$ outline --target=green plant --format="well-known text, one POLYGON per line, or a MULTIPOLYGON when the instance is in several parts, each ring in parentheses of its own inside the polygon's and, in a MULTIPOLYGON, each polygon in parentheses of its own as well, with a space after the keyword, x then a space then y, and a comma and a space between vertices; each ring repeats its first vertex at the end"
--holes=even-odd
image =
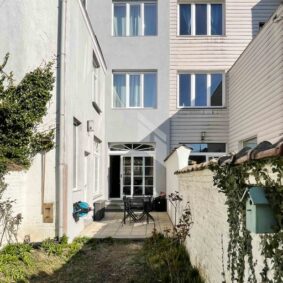
POLYGON ((3 194, 7 187, 4 181, 4 177, 9 171, 14 170, 27 169, 30 165, 33 157, 38 153, 44 151, 48 151, 54 147, 54 131, 39 132, 38 127, 41 122, 43 117, 47 114, 47 102, 51 99, 54 82, 54 78, 52 70, 53 63, 49 63, 26 74, 20 82, 16 85, 12 72, 8 73, 5 70, 9 58, 9 54, 7 54, 2 65, 0 65, 0 140, 0 237, 0 247, 5 237, 8 243, 16 241, 17 230, 22 219, 21 215, 14 216, 12 208, 13 201, 10 200, 2 201, 3 194))
POLYGON ((147 271, 145 274, 144 282, 175 282, 173 283, 186 282, 199 283, 203 282, 199 273, 197 269, 192 266, 188 255, 185 246, 178 241, 174 238, 158 233, 154 232, 152 237, 145 241, 143 249, 143 255, 145 259, 145 263, 147 271))
POLYGON ((282 184, 283 172, 283 160, 280 156, 279 158, 266 159, 258 161, 253 161, 236 166, 224 166, 212 165, 210 169, 214 171, 214 185, 218 187, 219 191, 225 194, 227 198, 226 203, 228 210, 229 236, 230 238, 228 246, 228 269, 231 270, 231 280, 234 282, 243 282, 245 274, 245 259, 247 259, 250 271, 248 278, 248 282, 257 282, 255 274, 255 263, 253 259, 252 248, 252 238, 249 231, 245 228, 245 200, 240 201, 247 187, 253 185, 264 187, 266 195, 276 215, 279 224, 277 233, 262 235, 262 254, 265 259, 265 266, 261 273, 262 282, 274 282, 278 283, 283 282, 283 233, 279 231, 283 229, 283 188, 282 184), (267 272, 269 268, 267 264, 267 259, 270 259, 274 273, 274 280, 270 281, 267 276, 267 272), (252 185, 249 181, 249 177, 254 177, 256 183, 252 185), (271 167, 271 172, 267 169, 267 165, 271 167))

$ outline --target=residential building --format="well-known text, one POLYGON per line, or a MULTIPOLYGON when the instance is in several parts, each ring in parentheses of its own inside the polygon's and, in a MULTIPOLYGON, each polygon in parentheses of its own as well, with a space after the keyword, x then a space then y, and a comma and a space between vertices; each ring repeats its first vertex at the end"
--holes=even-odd
POLYGON ((83 229, 86 221, 91 220, 91 214, 75 223, 73 216, 73 204, 79 201, 85 201, 92 205, 93 201, 99 197, 103 197, 104 177, 104 137, 105 133, 104 114, 104 96, 106 66, 99 45, 80 0, 68 1, 25 0, 23 1, 5 1, 1 3, 0 16, 1 31, 0 38, 0 59, 9 51, 10 57, 6 71, 12 70, 18 83, 26 73, 47 62, 54 61, 54 75, 56 79, 52 98, 48 106, 48 113, 40 127, 41 131, 56 129, 56 144, 54 149, 49 152, 36 155, 30 169, 26 172, 14 172, 8 175, 6 179, 8 186, 5 196, 16 200, 14 207, 14 213, 22 213, 23 221, 19 233, 23 237, 29 234, 31 241, 37 241, 50 237, 61 236, 65 234, 72 239, 83 229))
MULTIPOLYGON (((253 0, 241 2, 235 0, 217 1, 170 0, 170 91, 169 102, 171 125, 171 148, 184 144, 192 148, 190 159, 199 163, 220 156, 229 151, 229 115, 228 110, 236 103, 230 104, 226 83, 226 74, 259 30, 277 8, 280 2, 279 0, 257 1, 253 0)), ((239 109, 232 110, 234 117, 239 109)), ((238 124, 236 120, 230 125, 238 124)), ((242 137, 249 138, 248 133, 242 137)))
POLYGON ((254 147, 257 144, 263 141, 267 141, 274 143, 283 138, 283 39, 283 6, 281 5, 271 17, 269 21, 264 26, 261 31, 249 45, 234 64, 227 74, 228 82, 227 86, 229 99, 229 150, 236 151, 246 146, 254 147))
POLYGON ((108 174, 105 178, 106 188, 106 198, 112 200, 121 200, 124 195, 158 195, 161 191, 165 191, 165 169, 163 161, 169 150, 170 131, 168 100, 169 90, 168 80, 169 76, 169 7, 167 1, 130 1, 94 0, 87 2, 86 8, 100 43, 107 62, 108 69, 107 76, 105 108, 106 122, 107 166, 108 174))

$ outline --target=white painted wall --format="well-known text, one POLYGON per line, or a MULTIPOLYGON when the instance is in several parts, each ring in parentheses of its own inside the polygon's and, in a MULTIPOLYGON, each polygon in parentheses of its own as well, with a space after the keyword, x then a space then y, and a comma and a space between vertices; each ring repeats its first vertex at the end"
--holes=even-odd
MULTIPOLYGON (((223 282, 222 274, 224 265, 225 278, 227 283, 231 282, 230 278, 230 274, 227 268, 227 248, 229 240, 229 226, 227 220, 227 213, 226 198, 223 193, 218 192, 218 188, 213 186, 213 172, 208 169, 186 173, 177 175, 178 179, 178 186, 177 190, 183 198, 180 208, 177 212, 177 220, 181 216, 182 210, 188 201, 190 202, 193 224, 190 232, 191 236, 186 241, 186 246, 190 256, 192 264, 198 267, 208 283, 216 283, 223 282)), ((261 256, 260 236, 256 234, 252 234, 253 256, 255 262, 257 262, 255 269, 258 282, 261 282, 260 273, 264 267, 263 260, 261 256)), ((173 209, 167 211, 174 224, 175 210, 173 209)), ((248 179, 249 184, 256 184, 254 177, 248 179)), ((276 178, 276 176, 270 172, 270 178, 276 178)), ((176 189, 169 189, 166 193, 170 193, 176 189)), ((248 282, 246 277, 244 282, 248 282)), ((268 276, 272 276, 271 272, 268 276)))
MULTIPOLYGON (((240 149, 242 141, 249 138, 257 137, 258 143, 266 140, 274 143, 283 137, 283 40, 282 20, 277 22, 271 18, 262 30, 246 49, 228 73, 229 85, 229 98, 230 102, 229 109, 229 150, 236 151, 240 149)), ((283 5, 276 11, 277 18, 283 17, 283 5)))
MULTIPOLYGON (((64 177, 66 188, 63 208, 64 216, 64 231, 72 240, 84 227, 86 219, 82 219, 76 224, 72 217, 73 203, 80 200, 86 201, 92 205, 94 199, 102 198, 104 193, 104 184, 102 176, 104 176, 105 144, 101 143, 100 190, 98 194, 93 194, 93 155, 94 135, 101 140, 104 141, 104 113, 105 67, 99 49, 84 11, 79 0, 67 1, 66 28, 66 41, 65 64, 63 68, 65 72, 65 90, 66 98, 64 108, 65 131, 64 142, 64 177), (79 184, 78 191, 74 192, 72 187, 73 145, 73 116, 81 122, 81 128, 79 150, 79 184), (93 51, 95 52, 101 66, 99 70, 99 89, 102 113, 98 114, 92 105, 92 75, 93 69, 92 65, 93 51), (88 190, 85 195, 84 186, 84 151, 90 152, 90 160, 88 190), (87 132, 87 120, 94 120, 94 132, 87 132)), ((54 75, 56 76, 56 69, 58 26, 58 0, 17 0, 0 2, 0 24, 1 28, 0 39, 0 60, 9 51, 11 57, 6 70, 13 70, 18 81, 23 77, 25 73, 50 60, 54 60, 54 75)), ((55 149, 46 154, 46 168, 44 201, 54 203, 54 223, 44 224, 41 212, 41 182, 42 174, 40 153, 34 158, 31 168, 26 172, 8 174, 6 179, 8 186, 6 197, 17 200, 14 206, 15 213, 22 213, 24 219, 20 229, 20 236, 30 235, 32 241, 39 241, 56 235, 55 221, 58 221, 58 196, 60 188, 56 182, 56 154, 58 158, 58 149, 63 149, 63 143, 56 145, 55 149)), ((54 86, 53 96, 48 106, 48 115, 44 117, 43 122, 40 126, 40 130, 52 129, 59 125, 56 116, 56 82, 54 86)), ((88 219, 92 219, 90 213, 88 219)))
MULTIPOLYGON (((58 15, 57 11, 58 1, 54 0, 49 1, 41 0, 15 0, 1 2, 0 13, 0 24, 1 28, 0 39, 0 61, 8 51, 10 56, 7 66, 7 71, 13 70, 17 83, 23 78, 24 74, 47 62, 56 59, 57 47, 57 19, 58 15)), ((7 176, 6 180, 9 185, 6 194, 6 196, 16 200, 14 207, 15 213, 22 213, 23 217, 23 222, 20 228, 20 239, 23 235, 30 234, 32 240, 36 241, 43 238, 55 236, 55 228, 54 224, 45 224, 42 222, 41 207, 41 167, 40 163, 41 156, 37 155, 34 160, 33 164, 28 172, 17 172, 11 173, 7 176)), ((45 184, 46 188, 46 201, 55 203, 55 150, 51 150, 46 157, 46 180, 45 184)), ((53 90, 54 95, 48 105, 48 113, 40 127, 40 130, 47 130, 55 128, 56 110, 55 89, 53 90)), ((56 72, 56 66, 54 66, 54 72, 56 72)))
POLYGON ((73 203, 86 200, 91 206, 96 198, 103 197, 104 191, 104 185, 102 176, 105 176, 104 167, 106 157, 103 150, 105 146, 104 142, 101 145, 102 152, 100 158, 101 162, 100 167, 100 193, 95 195, 93 191, 94 182, 93 177, 94 167, 93 163, 94 157, 94 136, 104 141, 104 90, 105 68, 99 54, 98 48, 90 31, 90 27, 79 0, 75 1, 68 1, 67 5, 66 40, 66 62, 65 87, 65 131, 65 169, 66 175, 64 176, 66 184, 66 200, 67 206, 64 213, 66 223, 65 232, 72 240, 84 228, 86 219, 91 220, 92 213, 75 223, 72 215, 73 207, 73 203), (99 70, 100 80, 100 87, 99 91, 101 98, 101 105, 99 105, 103 112, 98 115, 92 104, 92 77, 93 73, 92 56, 94 50, 96 54, 101 66, 99 70), (74 117, 81 122, 81 129, 79 134, 78 163, 78 186, 74 192, 73 183, 73 119, 74 117), (85 172, 84 163, 84 151, 90 152, 89 184, 85 200, 84 176, 85 172), (94 132, 87 132, 87 120, 94 120, 94 132))

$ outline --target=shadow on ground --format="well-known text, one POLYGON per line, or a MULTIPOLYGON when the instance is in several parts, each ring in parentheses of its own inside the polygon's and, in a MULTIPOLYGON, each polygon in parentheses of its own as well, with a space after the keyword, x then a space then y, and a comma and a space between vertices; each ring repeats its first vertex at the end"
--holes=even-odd
POLYGON ((29 282, 38 282, 42 283, 47 282, 82 282, 86 283, 91 282, 103 283, 122 282, 140 282, 138 278, 142 273, 144 267, 140 255, 143 243, 142 241, 124 241, 126 240, 114 241, 111 239, 106 239, 102 240, 91 240, 84 245, 83 248, 58 269, 49 273, 43 272, 31 277, 29 282))

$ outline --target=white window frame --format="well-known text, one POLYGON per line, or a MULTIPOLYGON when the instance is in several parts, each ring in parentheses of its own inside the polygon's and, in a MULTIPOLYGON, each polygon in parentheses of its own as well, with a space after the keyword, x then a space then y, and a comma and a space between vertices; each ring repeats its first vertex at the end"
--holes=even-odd
POLYGON ((159 35, 158 34, 158 1, 146 1, 142 2, 138 1, 132 1, 128 2, 128 1, 123 2, 117 1, 113 1, 112 4, 112 33, 111 31, 112 36, 117 37, 131 37, 148 36, 150 37, 159 35), (145 29, 144 18, 144 4, 155 4, 156 6, 157 13, 156 18, 156 34, 154 35, 145 35, 144 33, 145 29), (116 5, 125 5, 126 7, 126 34, 122 36, 116 35, 114 33, 114 6, 116 5), (141 16, 141 30, 139 35, 130 35, 130 6, 132 5, 138 5, 140 6, 141 16))
POLYGON ((101 153, 101 142, 95 139, 94 138, 93 149, 93 195, 96 196, 100 194, 100 187, 99 189, 100 183, 100 171, 101 153))
POLYGON ((192 72, 188 71, 179 71, 177 75, 177 109, 194 108, 216 108, 220 109, 225 107, 225 102, 226 104, 225 97, 226 97, 225 92, 226 92, 225 85, 225 73, 222 69, 222 71, 212 71, 208 72, 200 71, 196 71, 192 72), (195 77, 200 74, 207 75, 207 105, 205 106, 195 106, 196 88, 195 90, 196 82, 195 77), (180 95, 179 91, 180 91, 179 79, 179 75, 183 75, 181 74, 187 75, 191 75, 191 106, 180 106, 180 95), (214 74, 222 74, 222 106, 211 106, 211 75, 213 75, 214 74))
POLYGON ((90 153, 87 151, 85 151, 84 154, 84 201, 87 201, 88 192, 89 188, 89 169, 90 153))
POLYGON ((79 179, 80 153, 79 149, 80 141, 81 122, 78 119, 74 118, 73 119, 73 191, 77 191, 80 190, 79 185, 79 179))
POLYGON ((116 71, 112 73, 112 109, 156 109, 157 107, 158 87, 158 75, 157 71, 145 71, 141 72, 137 71, 130 72, 116 71), (144 107, 144 75, 146 74, 155 74, 156 76, 156 89, 155 106, 151 107, 144 107), (126 75, 126 106, 124 107, 116 107, 114 104, 115 99, 114 98, 114 75, 126 75), (130 106, 130 75, 140 75, 140 81, 141 87, 140 89, 141 93, 140 102, 140 106, 130 106))
POLYGON ((181 1, 178 3, 177 14, 177 36, 184 37, 208 37, 206 36, 213 37, 221 37, 225 36, 226 31, 225 30, 225 5, 224 1, 203 2, 195 3, 197 2, 185 1, 181 1), (221 4, 222 6, 222 34, 220 35, 211 35, 211 5, 214 4, 221 4), (207 6, 207 34, 205 35, 197 35, 196 32, 196 5, 198 4, 206 4, 207 6), (180 5, 182 4, 187 4, 191 5, 191 34, 189 35, 181 35, 180 32, 180 5))
POLYGON ((251 141, 255 139, 258 146, 258 139, 256 135, 254 136, 253 136, 249 138, 244 139, 241 141, 240 142, 240 149, 243 149, 245 147, 244 144, 251 141))
MULTIPOLYGON (((218 158, 227 154, 227 144, 223 142, 210 142, 213 143, 225 144, 225 152, 191 152, 189 156, 189 160, 190 158, 190 156, 204 156, 206 158, 206 162, 209 161, 209 158, 218 158)), ((189 146, 189 144, 198 144, 198 142, 192 142, 190 143, 186 143, 187 146, 189 146)), ((199 144, 206 143, 204 142, 199 142, 199 144)), ((207 143, 205 144, 209 144, 211 143, 207 143)))

